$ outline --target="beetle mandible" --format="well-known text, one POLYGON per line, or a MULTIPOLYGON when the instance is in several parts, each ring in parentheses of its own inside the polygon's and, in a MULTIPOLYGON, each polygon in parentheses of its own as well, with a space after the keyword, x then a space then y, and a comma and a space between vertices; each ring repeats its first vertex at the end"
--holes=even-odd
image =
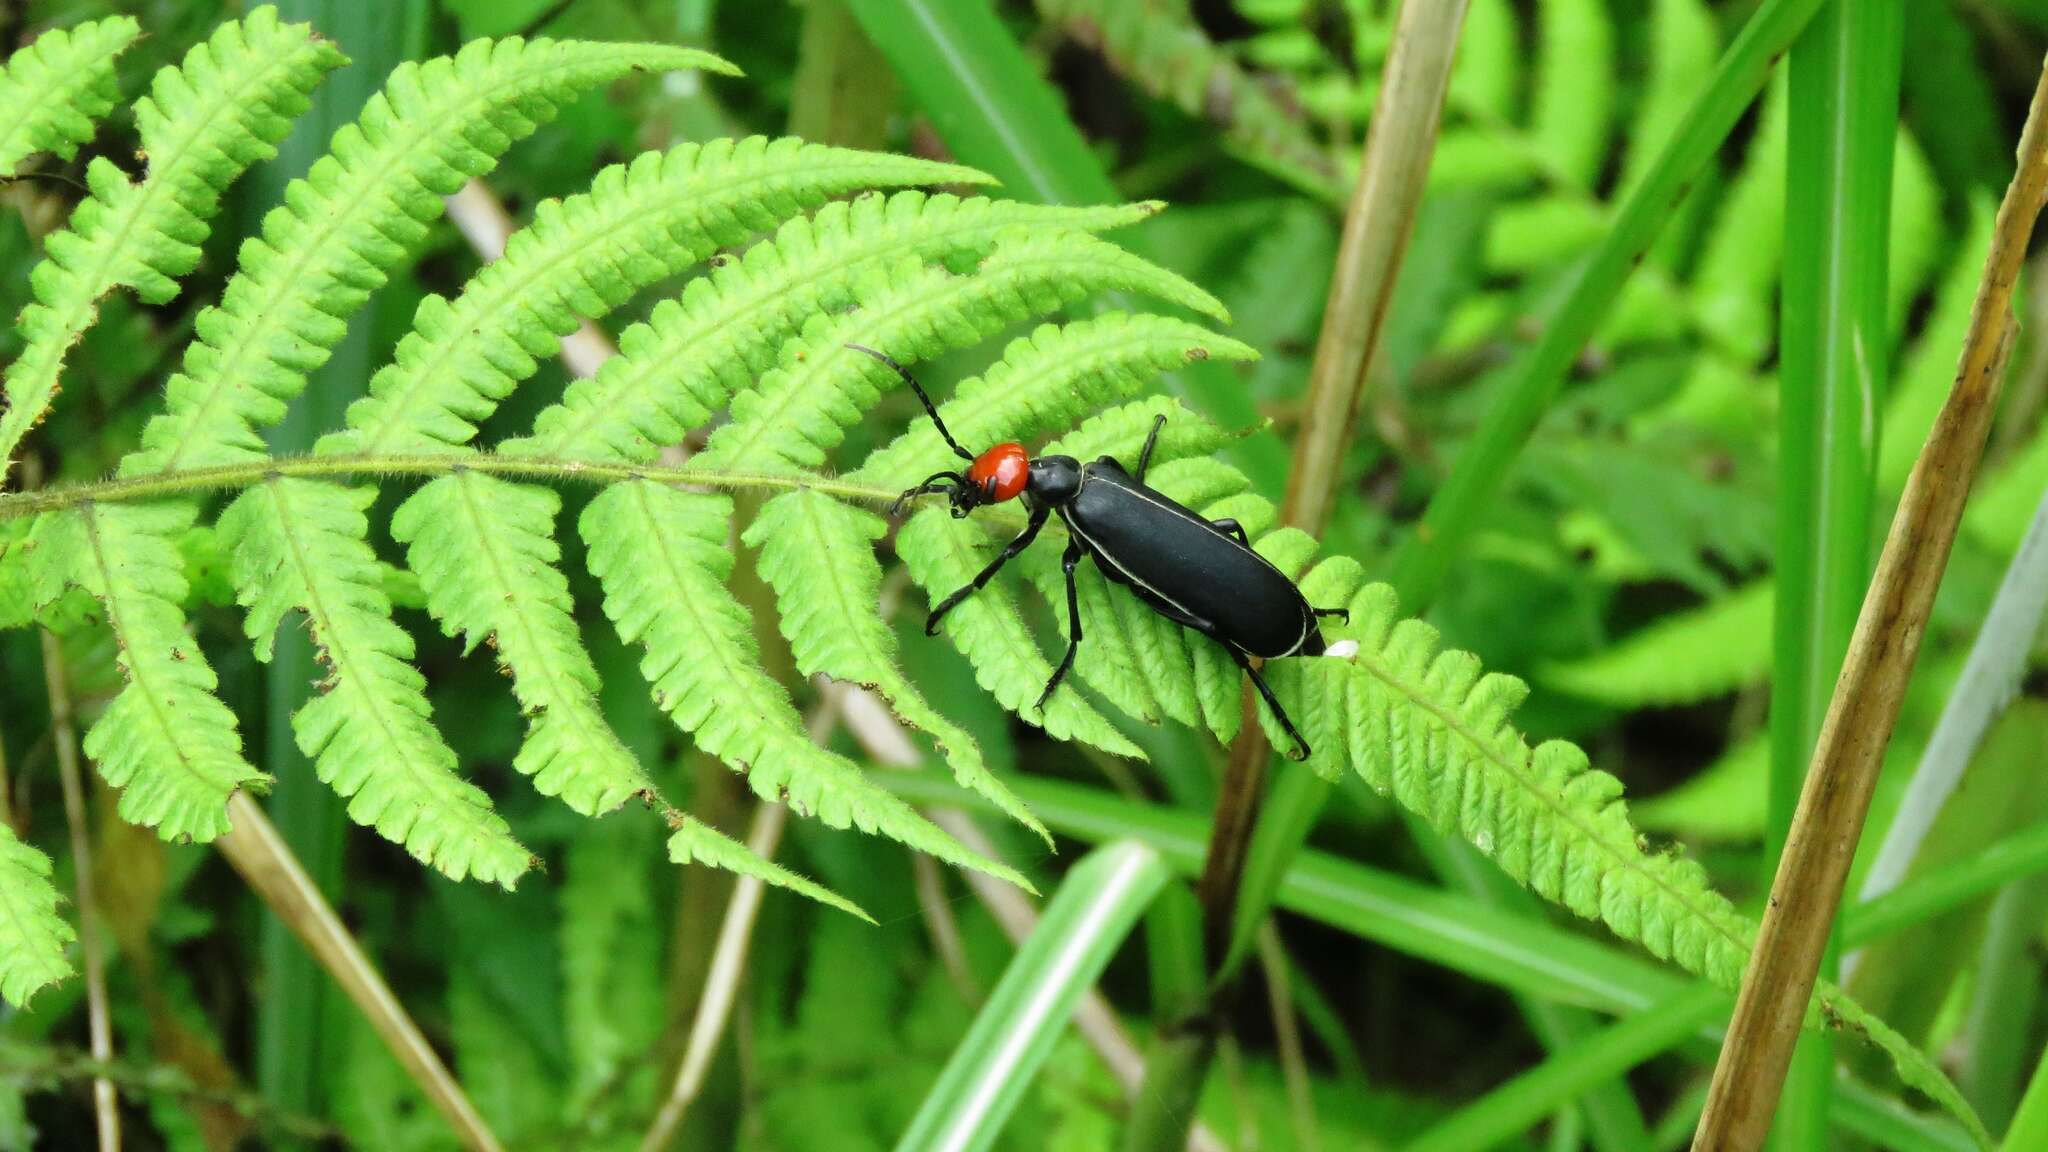
POLYGON ((1294 745, 1293 759, 1306 760, 1311 750, 1251 660, 1324 654, 1318 617, 1349 618, 1345 609, 1313 608, 1291 579, 1251 548, 1245 529, 1234 518, 1209 521, 1143 482, 1166 416, 1161 413, 1150 431, 1133 472, 1109 455, 1085 464, 1067 455, 1031 457, 1018 442, 1001 443, 977 455, 962 447, 945 426, 928 394, 906 368, 884 353, 859 344, 846 345, 892 368, 916 393, 946 444, 968 465, 959 472, 939 471, 901 494, 890 508, 894 516, 914 497, 946 492, 956 519, 982 505, 1022 498, 1028 511, 1027 525, 971 581, 936 604, 927 620, 926 634, 935 634, 944 617, 1032 544, 1050 516, 1057 512, 1069 532, 1063 559, 1070 643, 1036 703, 1040 710, 1071 670, 1083 634, 1075 581, 1079 561, 1091 556, 1107 580, 1125 586, 1152 610, 1221 644, 1251 680, 1294 745))

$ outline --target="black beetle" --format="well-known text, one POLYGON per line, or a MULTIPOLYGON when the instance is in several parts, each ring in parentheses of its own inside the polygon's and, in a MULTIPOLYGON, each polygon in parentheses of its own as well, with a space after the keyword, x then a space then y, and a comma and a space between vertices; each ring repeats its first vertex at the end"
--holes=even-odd
POLYGON ((965 450, 945 427, 933 402, 907 369, 883 353, 859 344, 846 345, 891 367, 915 391, 944 440, 968 466, 959 472, 939 472, 901 494, 891 507, 892 516, 917 495, 948 493, 954 517, 963 517, 978 506, 1023 497, 1030 514, 1025 528, 968 584, 935 605, 925 627, 933 635, 946 613, 986 584, 1034 541, 1050 515, 1057 512, 1070 534, 1063 560, 1070 636, 1068 649, 1036 703, 1041 708, 1071 669, 1083 635, 1074 574, 1083 556, 1093 556, 1106 579, 1126 586, 1152 610, 1221 644, 1250 678, 1295 746, 1294 759, 1306 759, 1311 750, 1250 660, 1324 654, 1318 617, 1349 618, 1346 610, 1313 608, 1290 578, 1251 548, 1244 528, 1233 519, 1207 520, 1143 482, 1165 415, 1154 423, 1133 473, 1109 455, 1084 465, 1069 455, 1030 457, 1020 443, 1002 443, 978 455, 965 450))

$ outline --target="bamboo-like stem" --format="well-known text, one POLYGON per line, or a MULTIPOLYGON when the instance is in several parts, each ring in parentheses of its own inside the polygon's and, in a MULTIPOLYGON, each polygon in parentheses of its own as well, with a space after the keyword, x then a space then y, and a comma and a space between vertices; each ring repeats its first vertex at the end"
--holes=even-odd
POLYGON ((13 795, 6 751, 4 731, 0 731, 0 823, 12 829, 19 835, 23 830, 22 826, 17 820, 13 805, 13 795))
POLYGON ((2031 233, 2048 191, 2048 67, 2043 70, 2021 139, 2016 173, 2001 208, 1955 382, 1908 481, 1831 699, 1693 1147, 1697 1150, 1744 1152, 1759 1147, 1767 1134, 1867 811, 1869 798, 1985 443, 2015 329, 2010 302, 2031 233))
MULTIPOLYGON (((94 885, 94 872, 87 807, 67 674, 58 640, 46 629, 41 634, 44 672, 55 748, 73 858, 74 881, 87 1000, 90 1053, 95 1061, 105 1064, 114 1060, 106 982, 106 965, 94 885)), ((100 1074, 92 1081, 98 1145, 101 1152, 121 1152, 121 1134, 117 1097, 113 1080, 100 1074)))
POLYGON ((310 880, 257 803, 239 791, 228 801, 232 829, 214 842, 238 873, 307 947, 374 1028, 395 1057, 471 1152, 502 1152, 502 1147, 464 1092, 346 927, 310 880))
POLYGON ((471 470, 490 475, 559 482, 598 485, 641 479, 670 484, 740 491, 812 490, 847 500, 883 506, 897 497, 897 490, 814 475, 735 472, 701 468, 627 464, 536 456, 479 455, 355 454, 277 457, 240 464, 165 472, 0 495, 0 521, 57 511, 90 503, 135 502, 247 488, 276 477, 435 477, 471 470))
MULTIPOLYGON (((703 994, 699 999, 684 1058, 671 1091, 640 1145, 641 1152, 661 1152, 669 1146, 703 1084, 732 1011, 744 975, 753 932, 765 894, 765 882, 751 874, 737 879, 722 922, 703 994)), ((788 811, 782 804, 767 803, 757 807, 747 840, 748 848, 763 859, 773 859, 786 826, 788 811)))
POLYGON ((1295 1145, 1307 1152, 1318 1152, 1320 1145, 1319 1127, 1310 1076, 1305 1057, 1299 1023, 1294 1008, 1288 957, 1276 927, 1270 920, 1259 931, 1258 947, 1275 1034, 1276 1046, 1289 1104, 1290 1119, 1295 1129, 1295 1145))

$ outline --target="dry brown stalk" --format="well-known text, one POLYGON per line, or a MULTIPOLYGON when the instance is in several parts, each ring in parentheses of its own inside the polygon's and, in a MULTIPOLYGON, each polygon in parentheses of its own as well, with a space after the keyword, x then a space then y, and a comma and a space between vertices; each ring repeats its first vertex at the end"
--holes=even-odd
POLYGON ((2032 231, 2048 192, 2048 67, 2044 67, 2022 135, 2015 175, 2001 207, 1954 384, 1910 477, 1866 596, 1820 734, 1693 1146, 1696 1152, 1746 1152, 1761 1146, 1769 1129, 1868 809, 1870 797, 1983 450, 2016 329, 2010 303, 2032 231))

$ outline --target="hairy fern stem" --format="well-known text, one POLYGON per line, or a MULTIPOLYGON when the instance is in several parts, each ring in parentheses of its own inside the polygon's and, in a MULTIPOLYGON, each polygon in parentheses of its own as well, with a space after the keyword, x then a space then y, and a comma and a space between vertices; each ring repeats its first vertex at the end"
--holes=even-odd
POLYGON ((896 499, 896 489, 809 474, 664 467, 534 456, 529 455, 367 454, 280 457, 238 464, 138 475, 0 496, 0 522, 97 503, 136 502, 250 488, 271 479, 330 477, 370 478, 439 477, 468 471, 522 479, 600 485, 636 480, 730 491, 779 492, 809 490, 851 502, 881 505, 896 499))

